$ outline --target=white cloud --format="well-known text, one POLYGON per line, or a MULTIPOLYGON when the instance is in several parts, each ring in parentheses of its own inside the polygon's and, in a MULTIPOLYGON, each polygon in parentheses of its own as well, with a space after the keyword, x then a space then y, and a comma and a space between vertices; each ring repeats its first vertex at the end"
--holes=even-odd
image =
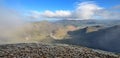
POLYGON ((33 11, 35 10, 31 11, 30 12, 28 15, 31 19, 32 18, 36 19, 40 17, 41 15, 41 13, 37 11, 33 11), (29 14, 30 14, 30 15, 29 16, 29 14))
POLYGON ((34 11, 30 11, 29 15, 30 14, 29 16, 28 14, 29 17, 34 19, 43 18, 69 18, 71 16, 71 12, 70 11, 58 10, 54 12, 50 11, 51 10, 47 10, 43 12, 34 11))
POLYGON ((94 16, 95 12, 103 8, 101 7, 100 7, 94 3, 92 2, 85 2, 78 4, 76 11, 75 9, 76 15, 79 19, 90 19, 94 16))
POLYGON ((117 10, 118 11, 119 8, 120 10, 120 7, 118 6, 112 8, 111 10, 107 9, 104 8, 97 5, 96 3, 92 1, 93 2, 89 1, 87 2, 83 2, 78 4, 76 8, 76 9, 70 11, 68 10, 59 10, 53 11, 47 10, 43 12, 33 11, 32 12, 30 16, 33 18, 45 18, 50 19, 48 18, 62 19, 78 20, 93 19, 100 19, 98 18, 103 19, 118 19, 120 16, 120 12, 115 12, 113 12, 117 10))
POLYGON ((46 11, 43 13, 42 12, 42 16, 50 18, 66 18, 71 16, 71 12, 70 11, 58 10, 54 12, 48 10, 46 11))

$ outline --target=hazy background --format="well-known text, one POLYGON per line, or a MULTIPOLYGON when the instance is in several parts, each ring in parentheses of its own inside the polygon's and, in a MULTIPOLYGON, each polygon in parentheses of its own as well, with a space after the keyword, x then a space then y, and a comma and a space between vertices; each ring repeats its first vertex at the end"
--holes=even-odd
POLYGON ((36 42, 55 43, 71 44, 76 45, 81 45, 93 48, 101 49, 116 52, 120 52, 119 42, 120 26, 120 18, 119 20, 120 14, 120 1, 116 0, 103 1, 99 0, 54 0, 56 1, 48 0, 0 0, 0 44, 21 43, 36 42))

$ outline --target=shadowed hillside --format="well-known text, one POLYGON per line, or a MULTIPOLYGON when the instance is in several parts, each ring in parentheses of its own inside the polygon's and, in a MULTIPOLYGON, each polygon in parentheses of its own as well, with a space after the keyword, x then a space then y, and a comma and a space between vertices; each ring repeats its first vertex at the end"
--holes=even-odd
POLYGON ((65 39, 57 42, 70 44, 77 45, 81 45, 97 49, 100 49, 108 51, 116 52, 120 52, 120 48, 119 43, 120 45, 120 38, 119 40, 120 36, 119 37, 120 33, 120 26, 118 25, 111 27, 103 27, 105 28, 101 27, 103 28, 99 27, 95 28, 97 26, 94 26, 94 28, 88 27, 74 31, 71 31, 67 33, 72 37, 69 39, 65 39), (94 31, 90 32, 87 31, 90 29, 94 29, 94 31))

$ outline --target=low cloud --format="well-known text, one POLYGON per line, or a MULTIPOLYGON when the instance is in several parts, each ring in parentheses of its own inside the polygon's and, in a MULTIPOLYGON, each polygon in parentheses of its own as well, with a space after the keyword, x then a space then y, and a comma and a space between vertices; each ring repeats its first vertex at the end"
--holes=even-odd
POLYGON ((19 13, 17 11, 3 7, 0 6, 0 45, 2 43, 11 42, 9 41, 13 39, 13 37, 11 36, 16 35, 14 32, 19 29, 20 26, 21 28, 24 23, 23 18, 20 14, 19 16, 19 13))
POLYGON ((110 9, 115 10, 120 10, 120 5, 116 5, 118 6, 114 6, 110 9))
POLYGON ((77 4, 76 9, 70 11, 68 10, 59 10, 53 11, 47 10, 43 12, 36 11, 32 11, 32 14, 31 12, 30 17, 34 18, 35 19, 46 18, 50 19, 48 18, 62 19, 78 20, 93 19, 118 19, 120 16, 120 12, 115 12, 117 11, 115 10, 119 11, 117 10, 120 9, 120 6, 116 6, 111 8, 111 11, 110 9, 106 9, 97 5, 96 3, 92 1, 87 1, 89 2, 84 2, 77 4))
POLYGON ((97 14, 100 18, 105 19, 119 19, 120 15, 120 12, 116 12, 108 10, 101 10, 103 11, 99 11, 97 14))
POLYGON ((114 6, 110 8, 106 9, 102 9, 96 12, 96 15, 103 19, 115 19, 113 20, 118 19, 119 19, 120 15, 120 5, 116 5, 118 6, 114 6))
POLYGON ((18 12, 4 7, 0 7, 0 29, 4 29, 2 30, 7 29, 9 30, 11 28, 21 26, 19 25, 23 24, 23 20, 22 20, 23 18, 24 17, 20 16, 18 12))

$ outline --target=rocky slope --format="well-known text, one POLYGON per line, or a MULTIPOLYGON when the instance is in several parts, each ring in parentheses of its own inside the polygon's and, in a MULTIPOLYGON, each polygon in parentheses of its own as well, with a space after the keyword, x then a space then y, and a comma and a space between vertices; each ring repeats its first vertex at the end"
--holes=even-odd
POLYGON ((94 50, 89 48, 78 46, 74 46, 62 44, 51 44, 35 43, 23 43, 21 44, 12 44, 0 45, 0 58, 120 58, 119 55, 112 53, 99 50, 94 50))

